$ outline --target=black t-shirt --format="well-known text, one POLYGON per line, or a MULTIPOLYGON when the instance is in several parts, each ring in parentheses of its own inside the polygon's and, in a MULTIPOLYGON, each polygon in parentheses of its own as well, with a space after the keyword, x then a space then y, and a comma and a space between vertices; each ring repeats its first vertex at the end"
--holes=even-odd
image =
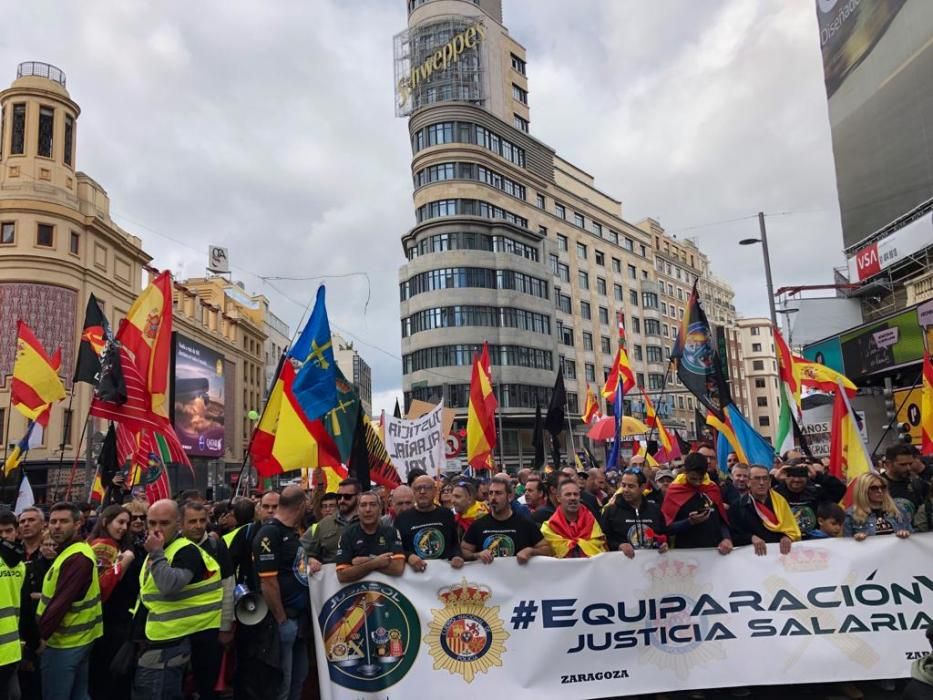
POLYGON ((717 509, 710 499, 703 493, 697 492, 680 508, 675 518, 675 522, 687 519, 690 513, 695 511, 699 512, 706 508, 710 510, 710 515, 703 523, 688 526, 685 530, 677 532, 674 539, 675 548, 680 549, 717 547, 723 538, 723 523, 717 509))
POLYGON ((298 532, 274 518, 266 522, 256 534, 253 540, 253 553, 255 570, 259 577, 277 575, 283 606, 291 611, 298 612, 306 610, 309 606, 307 566, 304 549, 300 544, 298 532))
POLYGON ((882 475, 888 486, 889 493, 897 506, 902 511, 912 520, 917 510, 925 500, 928 492, 928 487, 922 480, 911 475, 902 480, 894 480, 888 474, 882 475))
POLYGON ((504 557, 515 556, 518 552, 527 547, 532 547, 542 540, 542 535, 538 523, 513 513, 505 520, 497 520, 490 514, 484 516, 475 521, 470 527, 464 537, 464 541, 475 547, 477 552, 488 549, 497 557, 504 557))
POLYGON ((553 516, 556 511, 554 507, 549 503, 541 506, 532 512, 532 520, 539 525, 543 524, 553 516))
POLYGON ((888 520, 885 512, 881 509, 873 509, 872 512, 876 517, 875 535, 889 535, 894 533, 894 528, 888 520))
POLYGON ((447 560, 459 555, 459 545, 457 539, 457 526, 452 512, 445 508, 436 507, 431 511, 423 512, 413 508, 397 516, 395 522, 405 553, 417 555, 423 559, 443 559, 447 560))
POLYGON ((341 535, 335 560, 338 569, 352 564, 353 557, 373 557, 386 553, 403 555, 403 549, 398 531, 393 527, 377 524, 376 531, 370 534, 364 530, 359 522, 355 522, 347 527, 341 535))

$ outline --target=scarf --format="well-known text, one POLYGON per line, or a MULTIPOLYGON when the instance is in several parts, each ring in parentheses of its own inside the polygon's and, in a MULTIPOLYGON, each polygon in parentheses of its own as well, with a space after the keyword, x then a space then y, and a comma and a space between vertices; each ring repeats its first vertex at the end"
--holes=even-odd
POLYGON ((669 486, 662 505, 662 511, 667 525, 671 525, 674 521, 680 508, 697 493, 702 493, 713 502, 724 522, 728 525, 729 519, 721 495, 719 488, 710 478, 708 474, 704 475, 703 481, 699 487, 695 487, 686 482, 686 474, 680 473, 669 486))
POLYGON ((465 532, 475 520, 488 514, 488 508, 485 503, 476 500, 467 510, 464 514, 454 513, 456 522, 465 532))
POLYGON ((565 558, 578 546, 586 557, 591 557, 607 551, 605 535, 590 510, 581 504, 574 522, 567 521, 562 508, 558 508, 552 517, 541 528, 542 534, 550 545, 558 558, 565 558))
POLYGON ((770 494, 774 512, 765 504, 751 498, 756 513, 766 528, 770 531, 783 534, 793 541, 798 541, 802 538, 799 526, 793 513, 786 499, 775 491, 771 489, 770 494))

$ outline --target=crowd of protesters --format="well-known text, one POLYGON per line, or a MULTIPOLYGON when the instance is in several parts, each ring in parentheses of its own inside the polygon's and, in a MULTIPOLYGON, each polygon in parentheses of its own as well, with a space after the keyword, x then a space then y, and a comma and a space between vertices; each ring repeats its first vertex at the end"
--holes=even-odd
MULTIPOLYGON (((787 553, 797 540, 892 535, 901 538, 933 529, 932 469, 909 445, 888 448, 878 473, 863 474, 850 487, 848 510, 840 507, 847 485, 827 473, 824 463, 792 453, 773 465, 742 465, 732 453, 722 471, 711 446, 702 445, 671 469, 649 467, 637 456, 620 470, 552 468, 495 474, 483 479, 458 474, 442 480, 415 470, 391 493, 379 487, 364 490, 354 478, 343 480, 335 493, 325 493, 320 473, 311 492, 294 485, 209 504, 197 490, 149 504, 142 489, 125 490, 117 479, 101 508, 65 502, 27 508, 17 515, 0 509, 0 699, 215 698, 232 691, 234 697, 292 700, 316 696, 308 577, 331 563, 341 584, 357 581, 374 572, 395 576, 423 573, 434 559, 457 569, 474 560, 491 566, 498 557, 514 557, 521 565, 538 556, 582 558, 617 550, 627 558, 662 555, 670 549, 711 548, 726 556, 737 546, 750 545, 757 555, 787 553), (265 617, 238 623, 234 608, 243 594, 264 602, 265 617)), ((933 696, 933 668, 921 659, 903 697, 933 696)), ((860 697, 858 687, 846 686, 849 697, 860 697)))

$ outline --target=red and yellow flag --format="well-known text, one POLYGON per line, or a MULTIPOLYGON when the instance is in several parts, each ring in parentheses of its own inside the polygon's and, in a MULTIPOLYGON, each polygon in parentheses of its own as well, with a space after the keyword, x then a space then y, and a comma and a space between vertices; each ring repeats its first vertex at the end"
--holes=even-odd
POLYGON ((933 365, 929 351, 927 349, 924 354, 923 367, 923 375, 921 409, 921 455, 926 456, 933 456, 933 365))
POLYGON ((163 271, 157 275, 132 305, 117 334, 117 339, 129 352, 144 381, 150 397, 152 414, 168 419, 169 368, 172 344, 172 283, 169 271, 163 271))
POLYGON ((835 395, 831 425, 830 460, 829 473, 834 476, 848 483, 861 474, 871 472, 874 468, 858 428, 857 419, 845 391, 839 385, 835 395))
POLYGON ((481 354, 474 358, 473 370, 471 380, 467 424, 467 462, 475 469, 484 469, 491 470, 493 466, 493 454, 496 444, 495 412, 498 405, 492 388, 491 367, 488 351, 488 344, 484 342, 481 354))
POLYGON ((11 388, 11 404, 26 418, 37 422, 45 428, 48 424, 51 405, 65 397, 66 392, 58 372, 61 362, 60 348, 51 358, 47 353, 28 325, 20 319, 17 325, 18 334, 16 356, 13 369, 11 388))
POLYGON ((602 394, 605 399, 614 399, 616 388, 620 380, 622 381, 622 388, 623 394, 630 392, 636 387, 636 382, 634 372, 629 361, 625 348, 620 344, 610 372, 602 389, 602 394))
POLYGON ((600 405, 595 392, 587 382, 586 387, 586 401, 583 413, 581 417, 584 424, 588 424, 601 417, 600 405))
POLYGON ((674 459, 678 459, 682 457, 679 444, 673 440, 658 416, 653 404, 644 389, 640 389, 645 403, 646 414, 646 418, 645 422, 648 427, 657 431, 660 450, 655 456, 658 461, 664 463, 669 462, 674 459))

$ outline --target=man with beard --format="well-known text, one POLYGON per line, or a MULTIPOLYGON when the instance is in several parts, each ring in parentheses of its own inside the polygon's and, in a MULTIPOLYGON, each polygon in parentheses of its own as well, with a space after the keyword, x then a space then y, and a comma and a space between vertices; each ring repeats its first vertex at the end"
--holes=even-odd
POLYGON ((457 534, 461 539, 474 521, 488 513, 488 508, 484 502, 477 500, 476 491, 473 483, 465 479, 455 483, 452 492, 452 497, 454 512, 454 517, 459 529, 457 534))
POLYGON ((377 495, 371 492, 364 492, 359 499, 359 521, 350 525, 342 533, 336 559, 336 572, 338 580, 341 584, 351 583, 361 579, 372 572, 379 572, 392 576, 402 576, 405 568, 405 558, 397 530, 393 527, 380 524, 381 500, 377 495))
POLYGON ((685 460, 683 473, 676 477, 666 492, 662 507, 668 534, 674 536, 674 547, 679 549, 717 547, 720 554, 727 555, 733 548, 728 518, 719 488, 710 478, 707 459, 702 453, 690 453, 685 460))
POLYGON ((434 479, 426 474, 416 478, 412 485, 415 500, 413 508, 399 515, 395 522, 409 566, 415 571, 422 572, 426 569, 428 560, 447 560, 456 570, 463 566, 457 535, 457 527, 452 511, 438 507, 434 501, 437 488, 434 479))
POLYGON ((911 521, 926 498, 929 488, 928 484, 913 474, 914 454, 910 446, 902 444, 890 446, 885 452, 883 477, 888 485, 888 491, 897 506, 908 515, 911 521))
POLYGON ((485 564, 491 564, 496 557, 507 557, 514 556, 520 564, 527 563, 532 557, 541 555, 548 556, 552 554, 551 548, 541 534, 537 524, 530 520, 514 513, 511 508, 511 482, 495 476, 490 483, 489 491, 490 513, 477 520, 471 525, 464 536, 461 546, 463 557, 466 561, 480 560, 485 564))
POLYGON ((553 516, 543 525, 541 532, 557 558, 588 558, 606 551, 606 539, 597 521, 587 508, 581 508, 580 489, 577 483, 566 479, 559 485, 559 494, 560 506, 553 516))
POLYGON ((752 544, 756 555, 763 556, 767 553, 767 543, 778 543, 781 554, 789 554, 792 542, 801 540, 801 534, 795 517, 786 499, 771 488, 770 468, 760 465, 752 465, 749 469, 749 490, 730 508, 730 518, 736 541, 738 545, 752 544))
POLYGON ((337 513, 321 520, 316 527, 308 530, 301 536, 301 543, 309 557, 321 564, 327 564, 335 561, 341 535, 346 528, 358 520, 357 508, 360 491, 360 482, 354 478, 347 478, 340 482, 337 492, 337 513))
POLYGON ((635 468, 626 468, 622 473, 618 490, 604 510, 602 516, 602 529, 606 535, 609 551, 621 551, 629 558, 634 558, 636 549, 656 549, 663 554, 668 548, 663 517, 660 508, 654 503, 646 499, 643 494, 645 479, 643 472, 635 468))
POLYGON ((543 493, 543 497, 537 508, 532 513, 532 520, 539 525, 543 525, 556 511, 559 504, 558 499, 558 473, 553 472, 546 475, 541 482, 541 486, 543 493))
POLYGON ((839 502, 846 493, 846 486, 843 482, 824 472, 821 464, 815 462, 809 465, 805 459, 794 459, 782 468, 783 482, 775 486, 775 491, 786 500, 795 516, 802 538, 807 540, 811 532, 818 528, 817 515, 820 504, 827 502, 839 502))

